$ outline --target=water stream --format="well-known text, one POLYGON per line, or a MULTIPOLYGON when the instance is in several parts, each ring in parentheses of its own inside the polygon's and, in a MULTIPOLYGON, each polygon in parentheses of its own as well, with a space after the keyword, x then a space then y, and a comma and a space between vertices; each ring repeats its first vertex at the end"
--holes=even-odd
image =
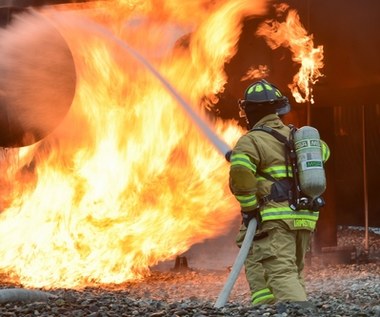
MULTIPOLYGON (((163 77, 160 73, 147 59, 134 49, 107 29, 99 24, 84 17, 80 19, 71 19, 71 22, 84 29, 90 29, 96 33, 104 35, 111 40, 140 63, 153 75, 157 78, 164 87, 172 96, 196 125, 203 134, 222 155, 225 155, 230 150, 230 146, 226 143, 210 128, 210 124, 196 112, 191 106, 179 93, 168 80, 163 77)), ((62 13, 49 15, 52 23, 58 23, 62 13)))

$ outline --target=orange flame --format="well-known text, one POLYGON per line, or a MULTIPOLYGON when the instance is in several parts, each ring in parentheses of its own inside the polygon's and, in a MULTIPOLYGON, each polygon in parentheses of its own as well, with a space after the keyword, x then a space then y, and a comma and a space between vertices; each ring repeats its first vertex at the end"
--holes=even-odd
MULTIPOLYGON (((247 0, 215 2, 209 1, 182 1, 179 7, 177 1, 114 1, 62 6, 46 9, 40 13, 53 22, 65 38, 74 56, 77 72, 77 91, 70 112, 61 125, 46 139, 30 147, 3 152, 1 167, 4 185, 0 218, 0 269, 25 286, 42 287, 82 287, 90 284, 117 283, 140 278, 149 273, 149 267, 184 252, 193 244, 224 233, 238 214, 237 205, 227 189, 228 164, 196 128, 160 83, 114 39, 120 39, 145 56, 201 114, 205 99, 210 106, 217 101, 216 94, 222 92, 227 79, 223 70, 224 64, 235 54, 244 16, 262 15, 265 11, 265 1, 253 4, 247 0)), ((242 132, 234 121, 226 122, 214 119, 211 124, 216 133, 229 144, 233 143, 242 132)))
POLYGON ((251 79, 262 79, 268 76, 269 74, 269 68, 266 66, 268 65, 259 65, 258 68, 250 67, 244 76, 239 80, 244 81, 251 79))
POLYGON ((289 48, 293 54, 292 60, 301 65, 298 73, 293 78, 293 83, 288 86, 292 92, 293 96, 298 103, 310 102, 314 104, 312 87, 323 75, 320 70, 324 66, 323 59, 323 46, 314 47, 313 36, 309 35, 301 23, 297 11, 293 9, 288 9, 288 5, 283 3, 276 7, 278 15, 288 12, 284 22, 280 22, 274 19, 268 20, 259 26, 257 31, 257 35, 262 36, 266 39, 267 44, 273 49, 283 46, 289 48))
MULTIPOLYGON (((120 283, 129 280, 137 280, 149 274, 149 267, 182 253, 196 243, 225 233, 239 214, 237 203, 228 190, 228 165, 161 84, 121 43, 128 45, 145 57, 178 91, 203 118, 207 117, 205 108, 213 107, 228 80, 223 67, 235 54, 244 18, 265 14, 266 1, 235 0, 223 1, 194 0, 182 1, 131 1, 121 0, 65 5, 45 9, 38 14, 53 22, 65 38, 73 54, 77 73, 77 90, 71 109, 64 121, 51 135, 33 146, 18 149, 2 150, 0 158, 1 183, 2 187, 0 223, 0 271, 29 287, 63 287, 78 288, 95 284, 120 283)), ((214 118, 209 123, 217 135, 231 146, 243 132, 234 121, 224 121, 214 118)), ((294 23, 290 23, 287 30, 299 27, 294 23)), ((294 41, 297 35, 304 38, 304 33, 294 32, 294 41)), ((252 77, 257 72, 253 70, 246 75, 252 77)), ((300 61, 310 55, 298 55, 300 61)), ((274 34, 268 33, 268 38, 274 38, 274 34)), ((304 47, 291 45, 291 49, 304 47)))

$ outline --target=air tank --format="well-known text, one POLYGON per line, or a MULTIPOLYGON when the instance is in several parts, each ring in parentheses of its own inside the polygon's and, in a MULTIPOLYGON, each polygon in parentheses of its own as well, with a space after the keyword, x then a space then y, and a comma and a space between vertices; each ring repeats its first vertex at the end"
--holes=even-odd
POLYGON ((299 178, 299 184, 303 193, 314 199, 322 195, 326 188, 326 179, 323 161, 322 149, 319 132, 313 127, 305 126, 296 130, 294 136, 294 140, 297 158, 297 163, 299 178))

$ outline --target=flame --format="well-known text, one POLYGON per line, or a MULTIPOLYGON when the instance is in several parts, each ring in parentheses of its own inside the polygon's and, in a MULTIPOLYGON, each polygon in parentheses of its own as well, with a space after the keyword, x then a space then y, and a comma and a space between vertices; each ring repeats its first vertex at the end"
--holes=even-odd
POLYGON ((259 65, 258 68, 250 67, 246 73, 240 80, 243 81, 254 79, 262 79, 268 76, 269 74, 269 69, 267 65, 259 65))
MULTIPOLYGON (((228 190, 228 164, 205 136, 145 64, 138 60, 128 48, 140 54, 175 88, 219 137, 231 146, 243 132, 235 121, 226 121, 210 116, 208 111, 215 104, 227 81, 223 66, 235 55, 244 18, 266 14, 267 1, 234 0, 224 1, 193 0, 181 1, 156 1, 121 0, 53 6, 34 13, 37 17, 49 20, 61 32, 72 52, 77 72, 76 94, 68 115, 52 134, 33 146, 0 151, 1 188, 0 215, 0 271, 24 286, 50 288, 61 287, 78 288, 141 279, 150 273, 150 267, 184 252, 194 244, 225 233, 239 214, 238 205, 228 190)), ((302 49, 312 47, 310 38, 300 31, 293 13, 293 23, 288 22, 286 30, 295 29, 288 46, 293 52, 302 53, 295 58, 300 62, 312 55, 302 49), (298 35, 302 43, 296 41, 298 35)), ((308 92, 309 86, 300 86, 305 74, 297 76, 297 87, 308 92)), ((279 43, 272 32, 265 35, 275 43, 279 43)), ((248 78, 258 75, 256 70, 247 71, 248 78)), ((260 74, 267 72, 266 65, 260 65, 260 74)), ((306 85, 314 78, 308 71, 306 85)))
POLYGON ((256 34, 264 37, 268 45, 273 49, 283 46, 289 48, 293 54, 291 59, 300 65, 300 70, 293 76, 293 83, 288 86, 292 92, 293 96, 298 103, 310 102, 314 104, 312 87, 323 75, 320 70, 324 66, 323 59, 323 47, 321 44, 314 48, 313 35, 308 35, 300 20, 300 18, 296 10, 292 9, 286 4, 283 3, 276 6, 277 14, 281 15, 287 12, 286 20, 283 22, 273 19, 267 20, 259 26, 256 34))
MULTIPOLYGON (((228 189, 228 164, 200 132, 155 77, 120 45, 121 40, 143 55, 186 99, 203 118, 207 117, 206 108, 215 103, 227 80, 223 67, 235 53, 244 17, 265 14, 265 0, 254 4, 247 0, 228 1, 182 1, 179 7, 177 1, 114 1, 75 5, 62 5, 37 12, 54 24, 65 38, 73 54, 77 72, 76 95, 69 113, 62 124, 49 136, 35 145, 19 149, 3 150, 0 164, 3 180, 0 221, 0 269, 12 279, 28 287, 64 287, 77 288, 95 284, 120 283, 129 280, 137 280, 149 274, 149 268, 186 251, 195 243, 223 234, 239 214, 237 204, 228 189)), ((235 121, 224 121, 214 118, 209 123, 217 135, 229 144, 233 144, 242 132, 235 121)))

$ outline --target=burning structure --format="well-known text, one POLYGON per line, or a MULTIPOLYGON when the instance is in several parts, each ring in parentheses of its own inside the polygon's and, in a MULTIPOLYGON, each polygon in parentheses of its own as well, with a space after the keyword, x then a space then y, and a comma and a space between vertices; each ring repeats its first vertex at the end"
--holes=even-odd
MULTIPOLYGON (((52 88, 60 92, 56 78, 64 74, 75 83, 75 96, 73 86, 68 86, 66 99, 55 98, 63 104, 53 131, 51 126, 43 129, 43 140, 25 147, 2 150, 1 169, 2 173, 0 269, 27 287, 81 287, 94 284, 117 283, 141 278, 149 272, 149 267, 188 250, 192 245, 227 232, 240 215, 227 187, 227 163, 204 136, 149 69, 153 67, 193 106, 196 113, 209 122, 216 135, 228 144, 232 144, 242 132, 236 118, 237 110, 236 103, 248 79, 257 76, 266 77, 294 95, 295 117, 291 120, 298 125, 310 123, 318 127, 323 137, 338 153, 328 167, 328 184, 345 181, 346 173, 336 176, 335 167, 343 153, 339 148, 340 137, 348 134, 345 118, 351 115, 344 107, 346 102, 353 108, 352 100, 345 97, 346 82, 340 83, 338 91, 339 103, 333 104, 330 81, 339 82, 337 73, 327 66, 335 62, 333 53, 327 49, 329 59, 323 61, 326 45, 321 35, 326 33, 321 25, 310 19, 308 24, 321 45, 316 45, 303 27, 295 8, 309 18, 327 6, 313 7, 313 14, 289 1, 290 6, 279 6, 272 12, 272 2, 238 0, 234 1, 184 1, 180 8, 175 1, 93 2, 40 7, 31 12, 7 15, 5 20, 12 26, 0 32, 1 44, 4 49, 11 45, 10 31, 24 30, 30 25, 53 25, 63 38, 71 53, 64 58, 63 70, 52 73, 48 64, 48 78, 53 83, 52 88), (148 66, 131 54, 131 48, 149 62, 148 66), (342 122, 338 129, 335 122, 342 122)), ((333 244, 339 208, 348 210, 336 192, 345 190, 328 185, 326 209, 322 214, 317 236, 322 246, 333 244)), ((18 45, 21 62, 34 50, 43 52, 46 44, 20 41, 18 45)), ((377 106, 367 108, 366 124, 379 115, 377 106)), ((378 205, 370 199, 371 206, 375 211, 378 205)), ((378 164, 370 156, 368 165, 378 164)), ((41 93, 42 89, 31 95, 31 99, 41 93)), ((378 82, 374 80, 366 83, 377 86, 378 82)), ((52 47, 53 54, 62 51, 52 47)), ((370 176, 367 184, 374 182, 370 176)))

